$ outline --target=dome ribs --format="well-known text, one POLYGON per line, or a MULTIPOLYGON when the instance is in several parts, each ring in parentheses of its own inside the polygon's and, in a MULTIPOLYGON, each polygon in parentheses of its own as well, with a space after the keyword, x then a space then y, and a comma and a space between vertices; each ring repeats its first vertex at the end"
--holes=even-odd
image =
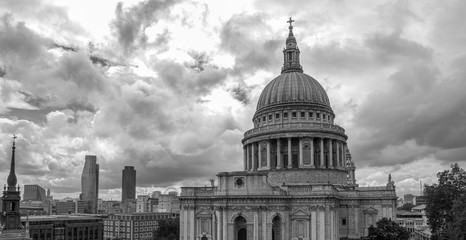
POLYGON ((329 99, 325 90, 319 82, 310 76, 306 74, 298 72, 288 72, 280 75, 271 81, 264 89, 258 100, 257 111, 266 108, 282 104, 286 104, 296 102, 300 102, 300 104, 316 104, 331 108, 329 99))

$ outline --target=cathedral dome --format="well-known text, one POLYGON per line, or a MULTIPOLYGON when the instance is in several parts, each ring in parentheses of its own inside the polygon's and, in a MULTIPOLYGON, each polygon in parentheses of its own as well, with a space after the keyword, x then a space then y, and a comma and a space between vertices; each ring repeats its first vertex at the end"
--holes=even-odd
POLYGON ((285 72, 273 79, 263 90, 259 98, 256 111, 258 112, 264 109, 280 105, 295 104, 311 104, 331 109, 329 99, 326 92, 319 82, 310 76, 301 72, 295 71, 293 72, 285 72))

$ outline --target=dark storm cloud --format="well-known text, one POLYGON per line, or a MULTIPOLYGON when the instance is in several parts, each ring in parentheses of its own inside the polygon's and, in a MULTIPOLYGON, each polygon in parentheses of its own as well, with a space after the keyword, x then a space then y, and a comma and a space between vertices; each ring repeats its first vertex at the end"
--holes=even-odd
MULTIPOLYGON (((146 46, 148 36, 144 33, 146 28, 157 23, 161 18, 165 17, 167 12, 177 1, 173 0, 161 1, 163 0, 148 0, 138 3, 138 4, 127 9, 123 9, 123 2, 118 3, 115 12, 116 17, 111 25, 113 28, 120 45, 124 47, 127 52, 130 52, 138 46, 146 46)), ((162 36, 166 36, 164 33, 162 36)))
POLYGON ((415 60, 430 60, 433 52, 432 49, 425 47, 414 41, 402 38, 400 35, 400 32, 394 32, 389 35, 377 33, 373 34, 366 39, 366 43, 368 47, 372 50, 377 60, 383 63, 393 63, 402 60, 414 61, 415 60))
POLYGON ((202 71, 198 71, 199 66, 194 70, 190 67, 168 60, 160 60, 154 64, 154 70, 158 71, 160 79, 168 86, 179 94, 188 94, 192 96, 199 97, 204 95, 212 90, 212 88, 223 82, 227 75, 227 71, 208 65, 207 66, 201 65, 203 70, 202 71))
POLYGON ((267 70, 272 66, 274 66, 274 70, 279 68, 280 58, 278 49, 282 43, 284 47, 284 38, 281 36, 272 35, 270 26, 267 25, 262 16, 258 14, 254 15, 240 14, 232 16, 225 24, 222 28, 220 33, 221 43, 221 47, 235 56, 235 62, 234 71, 239 74, 246 74, 256 71, 260 69, 267 70))
MULTIPOLYGON (((434 153, 436 149, 447 150, 466 146, 466 127, 464 123, 466 119, 466 96, 462 91, 466 88, 466 84, 463 80, 466 76, 462 70, 458 69, 459 74, 451 76, 444 76, 435 66, 414 63, 410 65, 406 65, 390 77, 391 82, 389 89, 380 89, 369 95, 368 99, 360 107, 353 120, 356 127, 362 129, 360 139, 366 144, 360 144, 361 148, 357 150, 363 161, 375 165, 384 165, 396 162, 408 162, 414 159, 434 153), (375 160, 368 162, 371 157, 384 152, 388 154, 392 150, 402 153, 402 149, 411 149, 411 153, 418 150, 417 154, 393 154, 394 159, 389 161, 375 160), (365 136, 365 131, 371 133, 365 136)), ((448 156, 445 152, 438 156, 448 156)))
POLYGON ((245 105, 249 104, 250 102, 250 97, 249 90, 244 86, 238 86, 229 90, 234 99, 238 100, 240 102, 245 105))

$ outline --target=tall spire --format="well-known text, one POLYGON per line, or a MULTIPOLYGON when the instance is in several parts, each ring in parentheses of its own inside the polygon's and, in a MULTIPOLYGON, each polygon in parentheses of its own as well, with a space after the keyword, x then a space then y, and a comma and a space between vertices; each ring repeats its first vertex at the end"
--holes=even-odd
POLYGON ((12 154, 11 161, 10 172, 8 178, 7 177, 8 190, 14 190, 16 186, 17 182, 17 178, 15 172, 15 145, 16 135, 14 135, 13 138, 12 154))
POLYGON ((281 73, 296 72, 303 72, 302 67, 300 64, 299 60, 299 56, 300 52, 297 46, 297 43, 292 31, 293 29, 292 23, 295 21, 290 17, 287 23, 289 23, 289 32, 288 36, 286 40, 286 45, 284 51, 283 49, 284 57, 284 65, 283 65, 281 73))

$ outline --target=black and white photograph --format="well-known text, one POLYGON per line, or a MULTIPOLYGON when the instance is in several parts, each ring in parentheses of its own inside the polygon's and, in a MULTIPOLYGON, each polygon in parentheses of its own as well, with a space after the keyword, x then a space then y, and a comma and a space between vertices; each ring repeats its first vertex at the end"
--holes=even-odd
POLYGON ((466 240, 466 0, 289 0, 0 0, 0 182, 4 185, 0 205, 0 239, 55 240, 322 240, 372 239, 377 240, 466 240))

